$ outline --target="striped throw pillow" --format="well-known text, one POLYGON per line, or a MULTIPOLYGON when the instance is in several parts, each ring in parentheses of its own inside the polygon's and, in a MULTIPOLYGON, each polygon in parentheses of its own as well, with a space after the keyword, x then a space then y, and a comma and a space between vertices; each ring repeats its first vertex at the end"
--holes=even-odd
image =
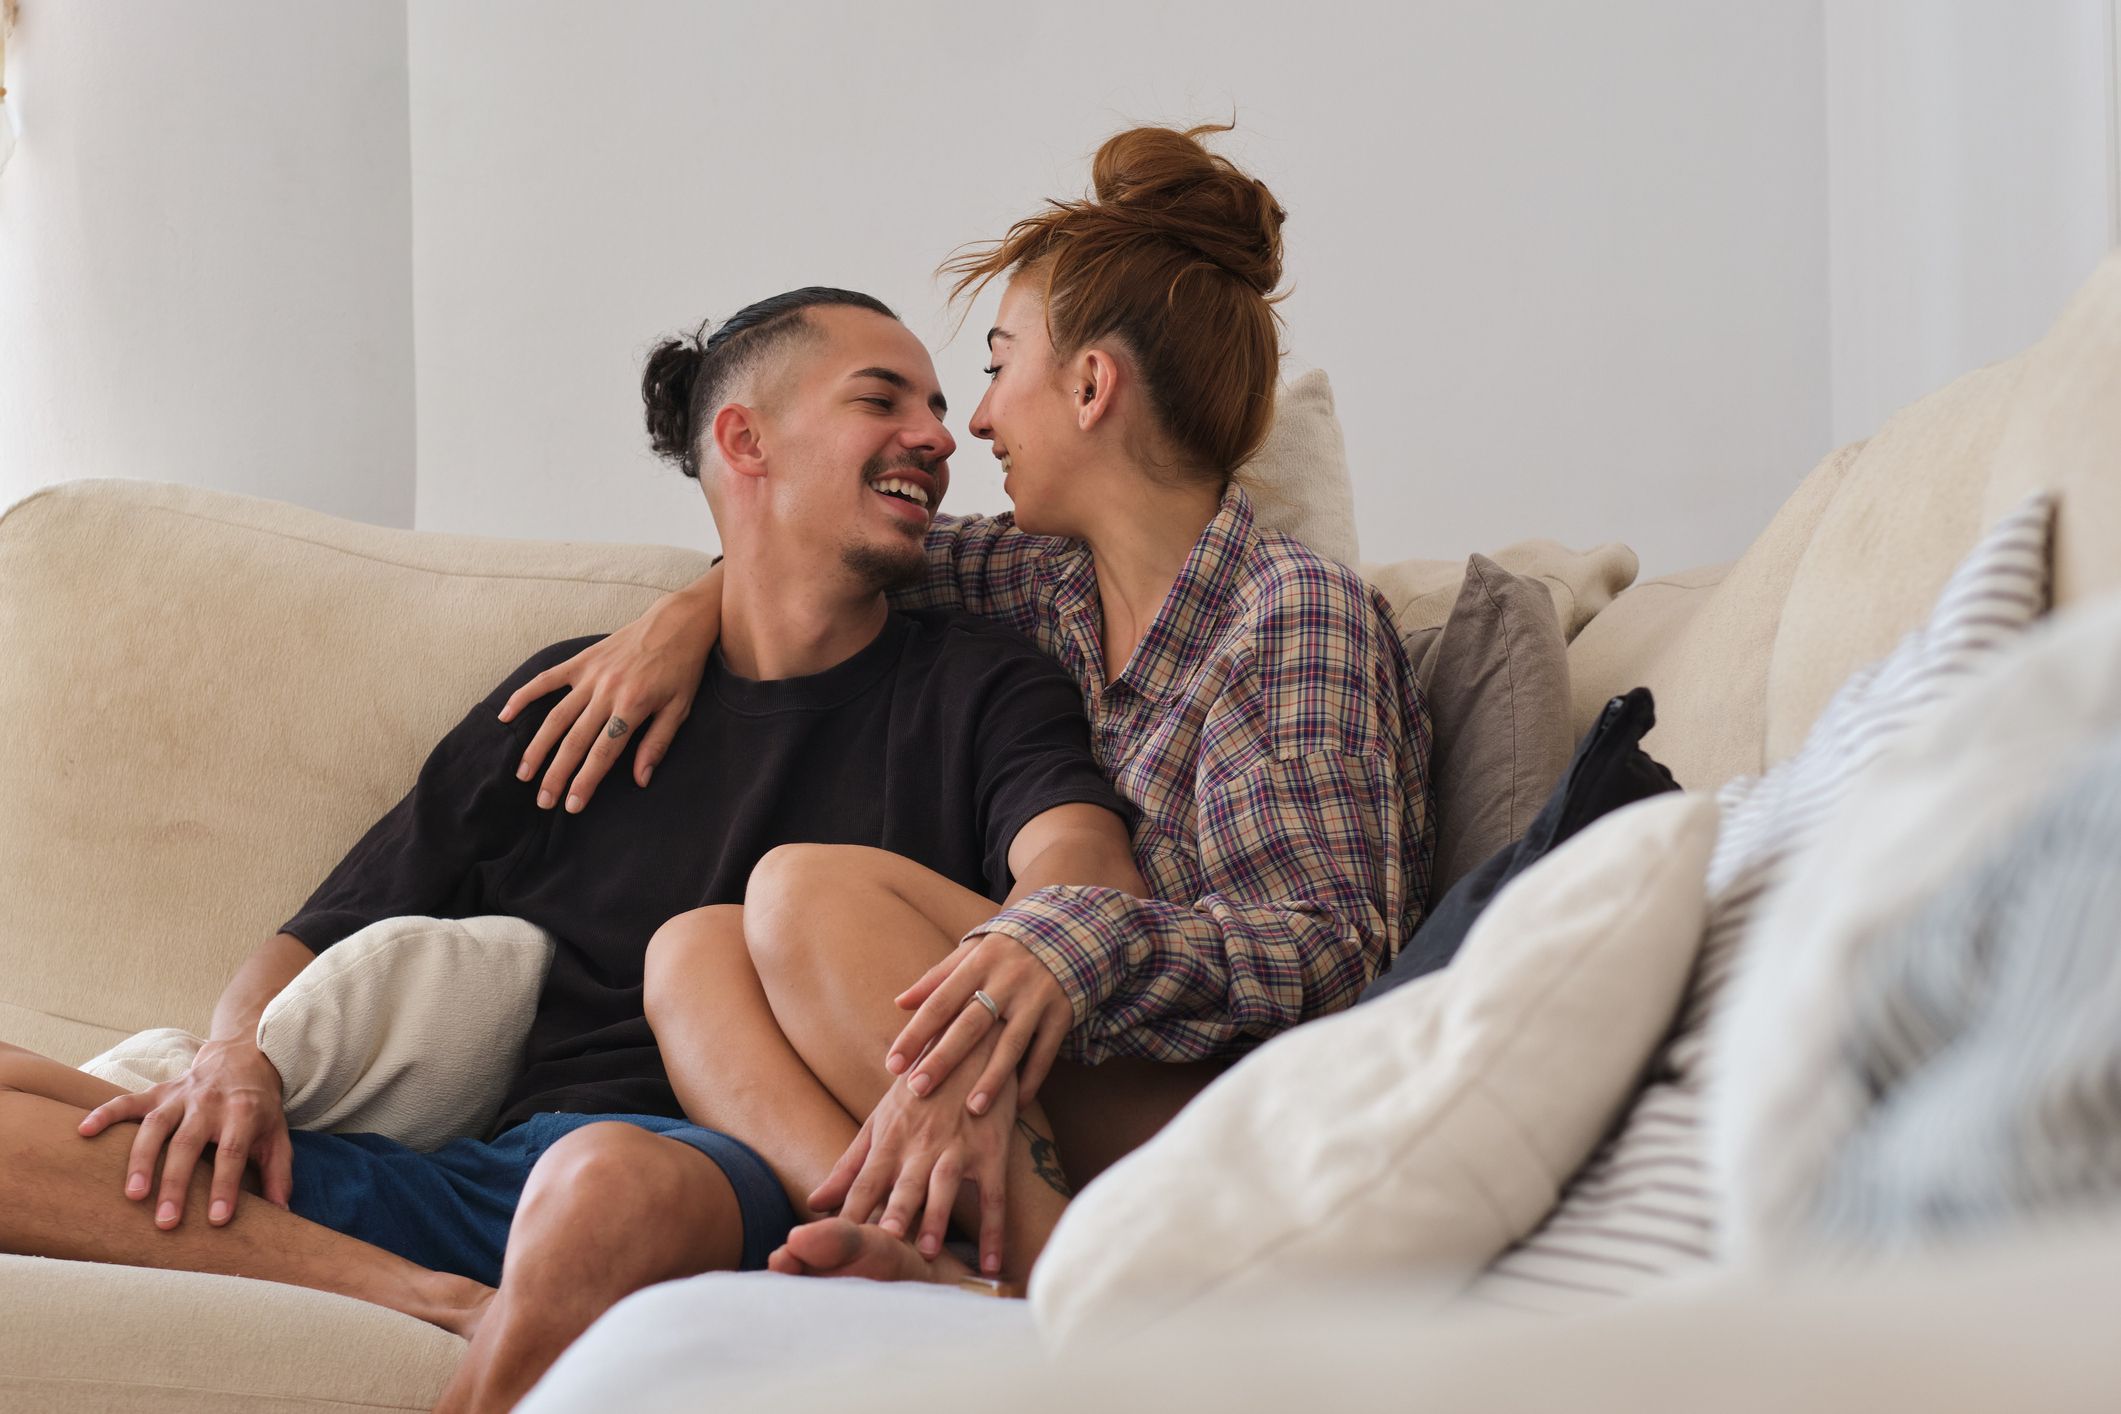
POLYGON ((1708 922, 1697 964, 1673 1031, 1632 1110, 1571 1183, 1548 1220, 1495 1262, 1467 1291, 1467 1302, 1561 1315, 1600 1307, 1713 1269, 1717 1262, 1716 1203, 1703 1143, 1707 1024, 1760 907, 1791 859, 1841 801, 1849 778, 1963 678, 2000 653, 2047 608, 2053 496, 2040 492, 1992 527, 1950 577, 1927 624, 1909 633, 1886 658, 1851 676, 1824 710, 1797 754, 1758 777, 1734 779, 1718 795, 1724 825, 1708 866, 1708 922))

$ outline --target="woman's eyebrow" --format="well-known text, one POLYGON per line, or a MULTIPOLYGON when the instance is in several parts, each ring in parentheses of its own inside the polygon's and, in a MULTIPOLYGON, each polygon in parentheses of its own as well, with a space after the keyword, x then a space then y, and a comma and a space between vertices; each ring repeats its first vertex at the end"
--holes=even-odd
POLYGON ((986 341, 990 349, 997 339, 1013 341, 1013 335, 1008 331, 997 326, 989 330, 986 337, 986 341))

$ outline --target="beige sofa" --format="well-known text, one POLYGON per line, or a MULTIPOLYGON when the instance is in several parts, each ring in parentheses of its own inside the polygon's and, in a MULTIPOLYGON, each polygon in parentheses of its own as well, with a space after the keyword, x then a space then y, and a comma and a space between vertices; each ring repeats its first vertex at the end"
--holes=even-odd
MULTIPOLYGON (((613 626, 698 570, 703 557, 675 549, 522 543, 386 531, 245 498, 145 483, 87 482, 34 495, 0 519, 0 781, 0 1039, 78 1062, 136 1030, 172 1024, 201 1029, 225 977, 406 785, 428 747, 475 698, 537 645, 613 626)), ((1648 746, 1690 786, 1708 787, 1790 753, 1836 684, 1916 622, 1981 526, 2039 485, 2060 491, 2056 596, 2065 605, 2121 584, 2121 255, 2107 260, 2041 343, 1906 408, 1869 440, 1837 451, 1805 478, 1752 548, 1734 564, 1637 583, 1588 620, 1569 650, 1579 729, 1611 694, 1643 682, 1656 691, 1661 721, 1648 746)), ((426 1408, 459 1350, 456 1340, 394 1313, 307 1291, 228 1279, 0 1257, 0 1408, 73 1409, 426 1408)), ((1653 1302, 1629 1314, 1635 1340, 1653 1346, 1662 1330, 1738 1349, 1743 1311, 1804 1302, 1763 1289, 1715 1303, 1653 1302)), ((1552 1351, 1555 1396, 1569 1390, 1566 1332, 1525 1328, 1481 1337, 1511 1355, 1518 1398, 1552 1351)), ((1116 1352, 1106 1379, 1079 1353, 1066 1376, 1076 1397, 1161 1402, 1116 1352)), ((1027 1321, 1011 1316, 1013 1335, 991 1347, 981 1379, 1046 1379, 1027 1321)), ((1973 1259, 1944 1263, 1923 1287, 1947 1307, 1960 1272, 1970 1303, 1987 1284, 1973 1259)), ((843 1298, 779 1297, 732 1306, 729 1320, 802 1319, 779 1302, 843 1298)), ((1350 1321, 1318 1329, 1376 1332, 1374 1293, 1349 1293, 1350 1321)), ((1837 1331, 1876 1318, 1885 1340, 1893 1306, 1856 1302, 1837 1331)), ((745 1388, 770 1392, 797 1373, 772 1367, 749 1370, 745 1388)), ((874 1328, 894 1349, 907 1346, 905 1318, 905 1304, 874 1328)), ((1337 1363, 1399 1359, 1371 1341, 1341 1348, 1337 1363)), ((1197 1355, 1166 1348, 1158 1368, 1181 1371, 1212 1353, 1205 1333, 1197 1355)), ((556 1409, 581 1402, 563 1390, 539 1397, 556 1409)), ((2107 1276, 2105 1297, 2121 1305, 2121 1277, 2107 1276)), ((2015 1272, 2039 1255, 1998 1258, 2015 1272)))

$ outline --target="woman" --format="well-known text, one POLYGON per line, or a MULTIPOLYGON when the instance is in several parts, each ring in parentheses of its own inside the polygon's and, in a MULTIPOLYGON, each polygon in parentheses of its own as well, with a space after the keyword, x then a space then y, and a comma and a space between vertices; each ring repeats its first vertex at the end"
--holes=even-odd
MULTIPOLYGON (((1274 409, 1282 212, 1266 187, 1200 144, 1205 132, 1142 127, 1111 138, 1095 156, 1093 198, 1053 204, 949 264, 961 299, 1005 276, 986 394, 969 425, 1002 462, 1013 515, 932 521, 924 579, 896 599, 902 607, 961 606, 1027 633, 1080 679, 1100 762, 1136 815, 1133 855, 1145 887, 1047 886, 995 905, 882 851, 805 847, 775 852, 754 875, 745 905, 672 920, 650 949, 648 1009, 678 1093, 698 1121, 753 1137, 814 1212, 842 1212, 792 1233, 775 1269, 950 1278, 960 1273, 940 1245, 955 1203, 990 1277, 1025 1274, 1066 1198, 1060 1167, 1080 1182, 1147 1137, 1234 1056, 1299 1020, 1346 1006, 1410 933, 1425 900, 1430 844, 1427 716, 1385 607, 1352 573, 1259 526, 1232 475, 1261 445, 1274 409), (1009 1182, 1007 1260, 996 1209, 1009 1182)), ((580 810, 636 725, 654 718, 635 759, 641 786, 685 716, 718 629, 719 580, 713 572, 619 633, 523 686, 503 715, 566 687, 522 763, 526 780, 557 744, 540 797, 553 798, 579 762, 566 807, 580 810)))

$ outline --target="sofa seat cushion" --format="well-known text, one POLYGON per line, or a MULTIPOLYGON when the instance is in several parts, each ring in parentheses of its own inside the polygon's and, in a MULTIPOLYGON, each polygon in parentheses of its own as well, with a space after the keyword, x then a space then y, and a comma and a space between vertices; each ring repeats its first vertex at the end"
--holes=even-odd
POLYGON ((0 1408, 55 1414, 119 1414, 129 1410, 162 1414, 248 1414, 431 1409, 466 1347, 457 1337, 408 1316, 349 1298, 243 1278, 0 1255, 0 1408))
POLYGON ((1135 1339, 1044 1360, 1013 1346, 955 1349, 947 1362, 900 1366, 854 1382, 843 1369, 798 1370, 713 1405, 652 1402, 636 1405, 533 1396, 525 1414, 600 1414, 607 1409, 763 1414, 859 1407, 861 1414, 934 1414, 974 1399, 995 1399, 1015 1414, 1163 1414, 1167 1411, 1261 1414, 1332 1410, 1332 1414, 1511 1414, 1547 1410, 1623 1411, 1627 1414, 1877 1414, 2036 1410, 2043 1414, 2110 1414, 2121 1382, 2121 1344, 2112 1338, 2112 1311, 2121 1308, 2121 1221, 2070 1227, 1871 1270, 1815 1269, 1777 1281, 1730 1282, 1563 1323, 1498 1313, 1476 1320, 1415 1321, 1407 1313, 1423 1294, 1405 1284, 1298 1286, 1238 1305, 1219 1305, 1135 1339))

